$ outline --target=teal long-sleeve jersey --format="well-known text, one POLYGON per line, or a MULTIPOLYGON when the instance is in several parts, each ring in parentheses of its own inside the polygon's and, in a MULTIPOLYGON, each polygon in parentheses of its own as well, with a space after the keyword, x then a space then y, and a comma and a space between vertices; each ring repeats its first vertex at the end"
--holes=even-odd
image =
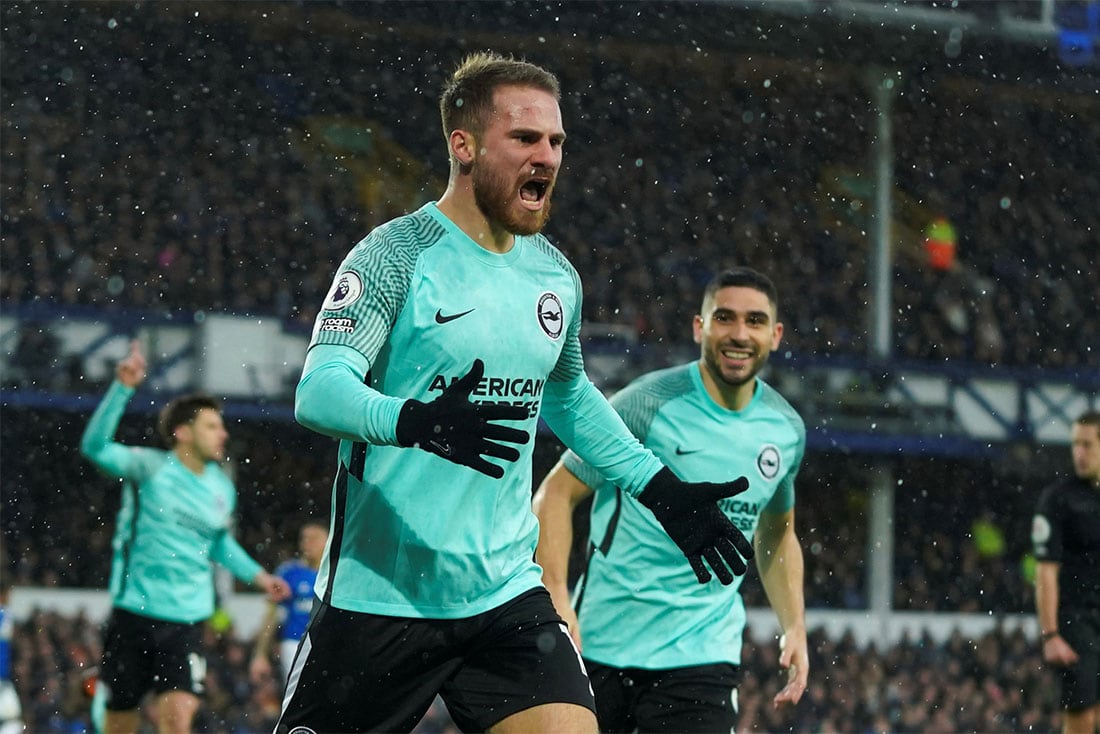
POLYGON ((134 391, 116 381, 112 384, 87 425, 81 443, 81 452, 107 475, 122 480, 122 498, 114 532, 110 590, 113 606, 148 617, 185 624, 208 619, 216 608, 212 561, 222 565, 243 582, 251 582, 263 568, 234 540, 231 530, 237 499, 234 484, 216 462, 208 462, 200 475, 183 466, 174 453, 149 447, 131 447, 112 440, 126 406, 134 391))
POLYGON ((637 441, 584 373, 580 347, 581 293, 579 278, 567 259, 541 235, 517 236, 511 250, 502 255, 484 250, 431 204, 376 228, 352 249, 340 267, 317 319, 296 397, 296 415, 303 425, 341 440, 333 490, 331 532, 315 586, 320 597, 339 609, 403 617, 460 618, 483 613, 541 584, 541 571, 533 559, 539 530, 531 506, 533 441, 519 447, 519 461, 502 464, 505 474, 499 481, 421 450, 396 446, 395 432, 399 411, 407 398, 430 402, 450 383, 468 373, 475 359, 483 360, 486 373, 470 399, 526 405, 529 417, 517 425, 534 435, 540 414, 561 440, 629 491, 638 493, 661 467, 660 461, 637 441))

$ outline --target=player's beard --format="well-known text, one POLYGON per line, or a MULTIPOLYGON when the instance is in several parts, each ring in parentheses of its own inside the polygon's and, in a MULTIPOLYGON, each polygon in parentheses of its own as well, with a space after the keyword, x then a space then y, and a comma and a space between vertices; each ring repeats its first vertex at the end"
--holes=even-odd
MULTIPOLYGON (((719 353, 719 347, 709 343, 703 348, 703 360, 707 370, 715 380, 732 387, 739 387, 752 381, 764 367, 771 353, 765 351, 762 355, 757 355, 752 358, 751 365, 747 372, 742 372, 731 374, 723 370, 719 353)), ((753 349, 755 355, 755 347, 753 349)))
POLYGON ((475 165, 472 174, 473 189, 477 206, 491 224, 498 224, 513 235, 531 235, 540 232, 550 218, 552 185, 548 186, 543 198, 543 207, 537 211, 529 211, 516 206, 515 200, 518 195, 518 187, 506 181, 505 177, 484 166, 475 165))

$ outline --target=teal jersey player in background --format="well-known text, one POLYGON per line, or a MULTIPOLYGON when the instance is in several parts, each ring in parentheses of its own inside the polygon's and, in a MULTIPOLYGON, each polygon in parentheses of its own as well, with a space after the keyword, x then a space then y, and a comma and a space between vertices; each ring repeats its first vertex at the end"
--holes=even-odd
MULTIPOLYGON (((732 731, 737 724, 736 689, 746 615, 738 580, 729 586, 701 585, 683 565, 677 546, 663 533, 653 513, 570 451, 542 482, 534 500, 541 527, 538 556, 557 609, 569 623, 592 679, 601 731, 732 731), (572 600, 567 585, 574 508, 593 493, 587 564, 572 600)), ((693 330, 702 352, 699 361, 642 375, 613 397, 612 403, 638 438, 680 476, 695 483, 747 476, 750 489, 718 504, 745 536, 754 539, 763 584, 784 632, 781 664, 788 668, 788 683, 775 702, 798 702, 808 679, 801 550, 794 529, 794 484, 805 450, 805 424, 789 403, 757 375, 782 338, 774 287, 767 277, 746 267, 720 273, 707 287, 693 330)))
POLYGON ((204 686, 205 666, 201 649, 201 625, 215 610, 214 562, 223 566, 243 582, 255 585, 277 600, 290 593, 284 581, 267 573, 237 542, 231 532, 236 502, 236 488, 221 467, 227 435, 217 402, 207 396, 191 395, 172 400, 160 414, 159 429, 170 450, 122 445, 112 440, 127 404, 146 374, 146 360, 135 341, 128 356, 119 363, 114 381, 88 423, 81 440, 81 453, 109 476, 122 480, 122 500, 116 523, 110 587, 112 610, 107 624, 97 694, 106 703, 105 732, 137 731, 140 723, 139 704, 149 690, 156 691, 160 731, 189 731, 204 686))
POLYGON ((398 731, 412 729, 439 693, 460 730, 595 732, 594 703, 586 674, 533 559, 539 529, 531 510, 532 447, 529 442, 540 415, 566 445, 657 512, 701 583, 712 575, 730 584, 753 549, 715 503, 744 489, 743 481, 697 487, 695 503, 673 505, 667 500, 685 485, 636 440, 584 372, 580 348, 581 284, 568 260, 542 236, 565 141, 557 78, 537 65, 480 52, 467 58, 448 81, 439 105, 451 164, 448 187, 439 201, 380 226, 356 245, 342 263, 318 316, 296 396, 296 416, 303 425, 340 440, 332 500, 331 533, 316 587, 319 600, 291 670, 278 731, 398 731))

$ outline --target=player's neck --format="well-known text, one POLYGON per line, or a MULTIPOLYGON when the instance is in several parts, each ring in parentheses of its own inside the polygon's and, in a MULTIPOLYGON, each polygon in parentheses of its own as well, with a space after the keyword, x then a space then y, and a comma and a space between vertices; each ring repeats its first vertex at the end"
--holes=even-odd
POLYGON ((197 455, 194 451, 187 447, 177 445, 174 451, 179 461, 188 469, 197 475, 202 475, 205 470, 207 462, 197 455))
POLYGON ((437 203, 438 209, 472 240, 481 247, 491 252, 502 254, 510 251, 514 244, 515 236, 499 223, 495 224, 488 219, 477 205, 471 188, 460 183, 453 182, 437 203))
POLYGON ((700 360, 698 367, 705 388, 708 394, 715 403, 728 410, 740 411, 744 409, 751 401, 756 389, 757 383, 756 377, 741 385, 733 385, 723 384, 714 378, 704 363, 700 360))

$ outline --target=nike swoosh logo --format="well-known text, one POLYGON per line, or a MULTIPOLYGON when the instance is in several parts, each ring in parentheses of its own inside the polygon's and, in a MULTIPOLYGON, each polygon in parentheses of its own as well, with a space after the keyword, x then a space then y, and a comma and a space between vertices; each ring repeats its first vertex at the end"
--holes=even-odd
POLYGON ((681 447, 677 447, 675 451, 676 455, 680 456, 685 455, 696 453, 703 449, 684 449, 681 447))
POLYGON ((462 317, 470 313, 476 309, 470 309, 470 310, 456 314, 444 315, 441 310, 437 310, 435 317, 436 324, 444 324, 462 317))
POLYGON ((438 451, 442 456, 449 457, 452 452, 450 445, 434 440, 429 440, 429 443, 438 450, 438 451))

